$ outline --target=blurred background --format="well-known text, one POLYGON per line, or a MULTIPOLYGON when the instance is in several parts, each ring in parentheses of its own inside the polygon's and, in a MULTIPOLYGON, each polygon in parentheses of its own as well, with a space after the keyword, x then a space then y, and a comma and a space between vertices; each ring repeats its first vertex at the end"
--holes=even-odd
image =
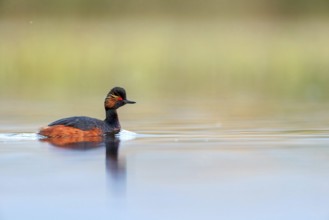
POLYGON ((329 2, 325 0, 306 1, 302 0, 205 0, 201 1, 143 0, 134 1, 104 0, 60 0, 54 1, 28 0, 0 0, 0 100, 69 101, 73 99, 103 98, 110 88, 117 85, 125 87, 128 91, 128 97, 151 102, 155 100, 190 100, 194 102, 205 100, 216 100, 226 102, 254 101, 303 102, 327 102, 329 97, 329 2))
POLYGON ((0 0, 0 219, 80 219, 161 219, 249 219, 258 220, 269 219, 328 220, 329 164, 329 0, 104 0, 0 0), (85 142, 57 147, 41 141, 35 133, 38 129, 59 118, 84 115, 104 119, 103 98, 114 85, 126 88, 128 98, 138 103, 118 109, 122 128, 132 132, 122 132, 119 140, 97 144, 85 142))

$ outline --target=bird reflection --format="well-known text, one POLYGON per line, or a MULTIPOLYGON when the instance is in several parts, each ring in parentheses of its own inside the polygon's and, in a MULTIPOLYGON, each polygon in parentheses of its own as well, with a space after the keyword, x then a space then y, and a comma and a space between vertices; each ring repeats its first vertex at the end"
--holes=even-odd
POLYGON ((62 148, 70 150, 88 150, 98 148, 105 147, 106 151, 106 159, 105 163, 106 167, 106 172, 108 177, 108 181, 114 193, 121 193, 125 191, 126 179, 126 171, 125 162, 123 158, 119 159, 119 153, 120 139, 114 135, 105 135, 107 136, 91 137, 75 137, 49 138, 39 139, 43 142, 47 142, 56 147, 62 148))
POLYGON ((119 158, 119 148, 120 142, 119 138, 114 137, 116 138, 106 138, 105 140, 106 152, 106 168, 108 179, 109 185, 111 185, 111 189, 113 194, 120 195, 124 194, 126 190, 126 166, 125 159, 123 158, 119 158))
MULTIPOLYGON (((64 137, 52 138, 48 138, 40 139, 40 141, 49 143, 56 147, 64 148, 74 150, 87 150, 96 148, 101 147, 104 145, 104 139, 106 139, 102 136, 96 136, 94 137, 64 137)), ((111 137, 114 138, 116 137, 111 137)))

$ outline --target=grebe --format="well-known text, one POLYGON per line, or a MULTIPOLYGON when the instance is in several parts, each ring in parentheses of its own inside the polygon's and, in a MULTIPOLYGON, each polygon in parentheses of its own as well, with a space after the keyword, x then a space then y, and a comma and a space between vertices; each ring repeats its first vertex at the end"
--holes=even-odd
POLYGON ((60 119, 51 123, 46 127, 40 129, 39 134, 40 134, 49 138, 57 137, 55 138, 64 137, 86 137, 101 136, 105 134, 115 134, 119 132, 121 128, 117 112, 118 108, 127 104, 133 104, 137 102, 126 100, 126 93, 124 89, 120 87, 114 87, 107 95, 104 102, 104 105, 106 113, 106 119, 102 120, 84 116, 79 116, 60 119))

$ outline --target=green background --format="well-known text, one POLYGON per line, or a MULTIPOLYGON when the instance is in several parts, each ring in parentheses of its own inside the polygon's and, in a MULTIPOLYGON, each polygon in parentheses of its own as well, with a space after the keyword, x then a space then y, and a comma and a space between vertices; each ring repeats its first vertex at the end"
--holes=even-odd
POLYGON ((83 98, 104 96, 113 86, 124 86, 135 97, 151 101, 155 99, 178 99, 255 100, 270 100, 323 102, 329 100, 329 1, 276 1, 272 0, 230 1, 170 1, 159 0, 125 1, 110 1, 100 0, 92 1, 72 0, 46 1, 1 0, 0 8, 0 98, 5 99, 47 100, 69 100, 75 97, 83 98))

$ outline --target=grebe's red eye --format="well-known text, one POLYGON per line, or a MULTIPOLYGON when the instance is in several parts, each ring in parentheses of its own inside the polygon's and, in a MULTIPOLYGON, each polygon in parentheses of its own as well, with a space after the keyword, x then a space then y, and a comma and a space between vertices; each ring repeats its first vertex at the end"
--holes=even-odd
POLYGON ((118 101, 122 101, 123 100, 122 97, 119 96, 118 99, 118 101))

